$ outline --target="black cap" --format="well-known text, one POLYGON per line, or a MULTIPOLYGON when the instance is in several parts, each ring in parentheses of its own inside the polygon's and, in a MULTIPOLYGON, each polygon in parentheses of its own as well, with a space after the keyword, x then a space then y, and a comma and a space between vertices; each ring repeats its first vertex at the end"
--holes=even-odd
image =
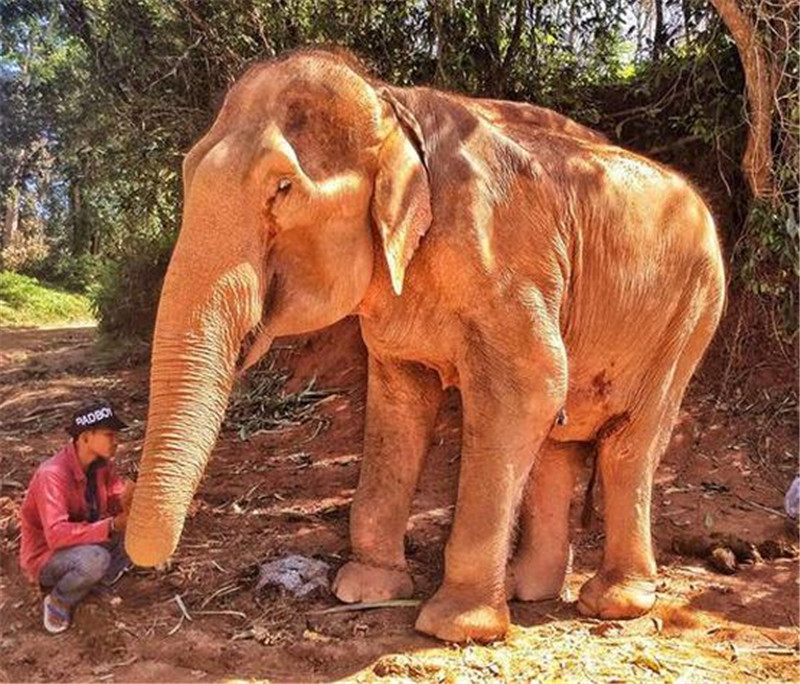
POLYGON ((73 416, 67 431, 70 435, 74 438, 84 431, 102 428, 114 430, 121 430, 127 428, 127 424, 118 417, 113 407, 109 402, 101 401, 86 405, 79 409, 73 416))

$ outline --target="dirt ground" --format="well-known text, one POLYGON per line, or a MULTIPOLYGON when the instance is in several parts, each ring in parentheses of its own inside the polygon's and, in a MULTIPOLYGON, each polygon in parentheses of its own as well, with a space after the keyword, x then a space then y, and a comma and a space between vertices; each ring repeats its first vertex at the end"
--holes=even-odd
MULTIPOLYGON (((312 337, 283 341, 272 354, 277 367, 290 369, 289 391, 301 388, 315 375, 317 388, 333 391, 306 422, 245 438, 231 430, 221 436, 187 522, 178 552, 166 569, 133 571, 109 592, 90 596, 78 609, 72 630, 53 638, 42 629, 40 596, 23 580, 17 565, 19 538, 16 514, 33 469, 64 442, 63 424, 78 400, 91 394, 110 397, 133 426, 116 459, 123 475, 135 476, 146 419, 147 365, 126 366, 95 350, 93 328, 0 330, 0 681, 196 682, 219 681, 500 682, 504 681, 677 682, 798 682, 798 559, 782 558, 741 565, 733 575, 720 574, 706 560, 676 553, 674 544, 686 536, 728 532, 756 545, 768 539, 797 547, 797 531, 783 515, 782 496, 797 471, 797 378, 795 364, 785 359, 758 359, 741 373, 726 362, 732 351, 719 342, 691 386, 655 486, 653 531, 660 568, 659 599, 652 615, 623 623, 580 618, 574 604, 578 589, 598 565, 602 546, 602 511, 588 530, 577 527, 584 482, 574 498, 576 559, 563 600, 512 605, 513 627, 505 643, 451 647, 413 632, 416 605, 323 614, 338 603, 328 591, 299 600, 270 589, 255 591, 258 563, 294 552, 329 562, 332 574, 346 560, 348 507, 358 476, 364 414, 365 359, 357 327, 349 320, 312 337)), ((431 595, 441 578, 443 550, 452 515, 458 470, 460 407, 454 392, 443 406, 410 521, 407 548, 419 599, 431 595)))

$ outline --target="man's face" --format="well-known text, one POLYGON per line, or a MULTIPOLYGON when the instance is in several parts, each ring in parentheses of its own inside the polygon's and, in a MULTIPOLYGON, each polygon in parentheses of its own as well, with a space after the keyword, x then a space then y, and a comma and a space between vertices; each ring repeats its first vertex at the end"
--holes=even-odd
POLYGON ((100 429, 88 430, 80 436, 86 440, 87 447, 94 456, 109 459, 114 457, 117 447, 117 432, 113 430, 101 428, 100 429))

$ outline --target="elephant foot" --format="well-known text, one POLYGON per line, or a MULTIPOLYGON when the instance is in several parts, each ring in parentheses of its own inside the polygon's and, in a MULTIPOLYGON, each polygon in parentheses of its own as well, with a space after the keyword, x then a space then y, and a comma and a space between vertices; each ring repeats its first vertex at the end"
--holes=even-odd
POLYGON ((395 570, 368 565, 355 561, 350 561, 341 568, 338 572, 333 585, 333 590, 338 599, 346 603, 367 602, 410 597, 413 593, 413 582, 409 573, 402 570, 395 570))
POLYGON ((467 592, 458 593, 443 586, 422 608, 415 625, 416 630, 450 642, 462 642, 471 641, 485 643, 504 638, 508 630, 510 621, 509 610, 505 601, 498 605, 478 601, 467 592))
POLYGON ((656 598, 655 581, 648 579, 627 579, 613 582, 599 573, 584 584, 581 589, 578 604, 578 610, 583 616, 605 619, 628 619, 638 617, 648 612, 654 605, 656 598))
POLYGON ((535 558, 531 560, 517 557, 513 559, 508 568, 506 579, 506 588, 509 598, 514 598, 521 601, 541 601, 555 599, 560 596, 566 575, 568 562, 545 563, 535 558))

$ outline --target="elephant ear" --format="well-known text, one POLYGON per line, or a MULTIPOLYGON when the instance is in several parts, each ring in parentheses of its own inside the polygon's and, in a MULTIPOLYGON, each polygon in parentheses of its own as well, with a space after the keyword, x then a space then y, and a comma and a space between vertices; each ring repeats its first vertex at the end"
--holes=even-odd
POLYGON ((401 294, 406 269, 421 239, 428 229, 432 220, 431 201, 428 174, 425 164, 425 145, 421 129, 413 114, 384 87, 378 94, 388 105, 396 122, 381 147, 372 203, 372 215, 381 237, 394 291, 397 295, 401 294))

